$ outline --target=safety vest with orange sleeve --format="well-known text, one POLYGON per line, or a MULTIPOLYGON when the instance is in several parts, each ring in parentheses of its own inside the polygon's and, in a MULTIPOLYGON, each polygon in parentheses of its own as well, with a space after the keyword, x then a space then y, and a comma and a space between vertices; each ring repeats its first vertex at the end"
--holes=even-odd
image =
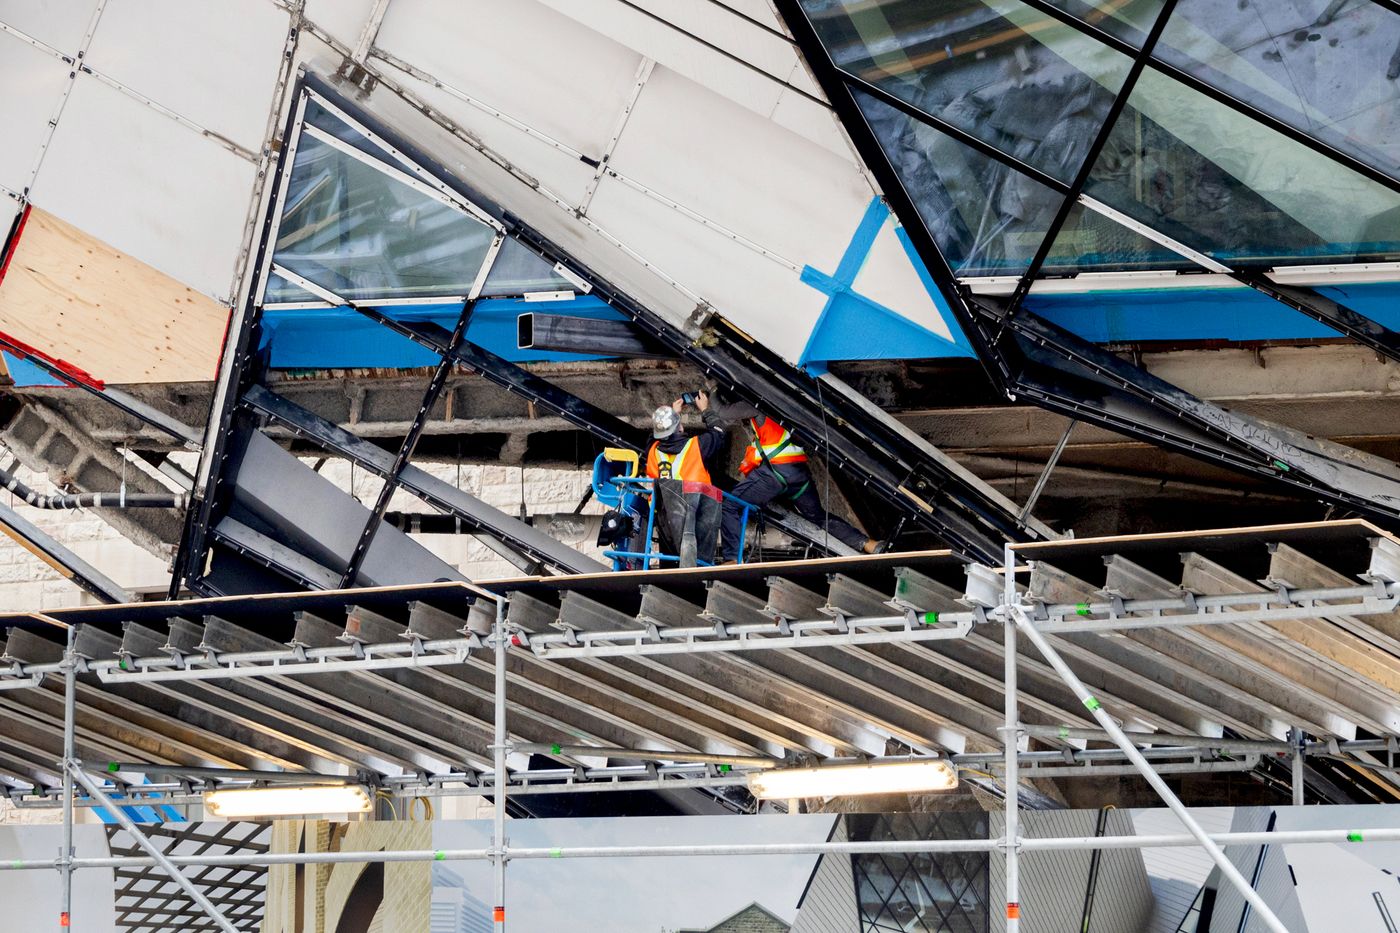
POLYGON ((804 450, 793 443, 789 431, 771 418, 765 418, 760 425, 757 418, 751 418, 748 423, 752 433, 752 438, 747 448, 743 462, 740 467, 741 474, 746 475, 766 461, 773 465, 804 462, 808 459, 804 450))
POLYGON ((653 479, 675 479, 684 481, 711 484, 711 478, 702 456, 698 437, 690 437, 678 453, 669 454, 660 450, 659 442, 654 442, 648 452, 646 466, 646 475, 653 479))

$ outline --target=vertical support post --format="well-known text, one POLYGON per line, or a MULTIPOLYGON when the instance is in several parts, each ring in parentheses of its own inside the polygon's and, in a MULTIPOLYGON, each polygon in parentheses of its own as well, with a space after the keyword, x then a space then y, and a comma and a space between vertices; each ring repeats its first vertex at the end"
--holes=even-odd
POLYGON ((1266 927, 1273 933, 1290 933, 1270 907, 1226 855, 1222 848, 1214 842, 1127 736, 1072 670, 1020 607, 1011 607, 1011 614, 1016 626, 1024 632, 1040 653, 1093 716, 1108 735, 1214 861, 1224 876, 1233 884, 1266 927))
POLYGON ((1291 760, 1291 773, 1292 805, 1301 807, 1304 803, 1304 751, 1306 739, 1302 730, 1295 727, 1290 729, 1289 738, 1293 748, 1291 760))
POLYGON ((1019 893, 1019 783, 1018 756, 1020 731, 1018 701, 1017 634, 1012 612, 1016 599, 1015 576, 1015 555, 1009 542, 1004 548, 1004 584, 1002 601, 1004 632, 1004 725, 1000 730, 1004 744, 1005 824, 1003 849, 1005 860, 1006 908, 1006 933, 1018 933, 1020 912, 1019 893))
POLYGON ((162 850, 151 841, 130 818, 119 804, 115 803, 91 777, 83 770, 79 761, 69 763, 69 774, 86 789, 90 796, 109 812, 118 823, 157 864, 215 923, 225 933, 240 933, 239 929, 228 920, 200 889, 173 864, 162 850))
POLYGON ((494 899, 493 920, 495 933, 505 933, 505 876, 506 854, 505 818, 506 787, 508 783, 506 771, 507 749, 506 704, 506 655, 508 640, 505 629, 506 599, 498 595, 496 599, 496 617, 494 647, 495 655, 495 711, 493 752, 494 760, 493 866, 494 874, 494 899))
POLYGON ((76 668, 76 625, 69 625, 66 634, 66 645, 63 664, 64 676, 64 726, 62 759, 61 763, 63 782, 63 817, 62 850, 60 854, 61 886, 61 903, 59 927, 65 930, 71 926, 73 841, 74 809, 72 768, 75 756, 76 668))

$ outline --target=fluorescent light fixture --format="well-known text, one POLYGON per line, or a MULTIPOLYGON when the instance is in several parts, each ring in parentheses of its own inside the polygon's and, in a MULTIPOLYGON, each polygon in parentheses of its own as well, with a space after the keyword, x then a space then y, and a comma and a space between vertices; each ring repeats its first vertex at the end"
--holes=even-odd
POLYGON ((872 794, 946 790, 958 785, 957 771, 943 759, 920 759, 877 763, 776 769, 753 772, 748 775, 748 789, 759 799, 778 799, 849 796, 872 794))
POLYGON ((299 816, 332 813, 368 812, 371 807, 371 799, 365 787, 357 784, 299 787, 270 787, 211 791, 204 795, 204 804, 209 814, 226 819, 260 816, 299 816))

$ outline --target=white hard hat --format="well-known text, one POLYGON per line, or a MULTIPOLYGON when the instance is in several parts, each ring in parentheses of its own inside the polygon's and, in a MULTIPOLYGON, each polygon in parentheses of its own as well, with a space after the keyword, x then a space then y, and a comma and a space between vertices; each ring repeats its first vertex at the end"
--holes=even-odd
POLYGON ((657 439, 663 439, 672 435, 679 426, 679 416, 670 405, 657 408, 652 414, 653 437, 657 439))

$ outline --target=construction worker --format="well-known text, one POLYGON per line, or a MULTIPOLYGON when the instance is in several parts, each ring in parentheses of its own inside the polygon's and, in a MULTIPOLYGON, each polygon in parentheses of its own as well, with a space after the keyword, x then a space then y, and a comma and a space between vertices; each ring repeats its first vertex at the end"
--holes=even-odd
POLYGON ((657 526, 663 549, 675 551, 682 566, 695 566, 698 560, 711 565, 714 561, 716 532, 720 519, 720 492, 711 479, 710 462, 724 446, 726 435, 710 407, 708 394, 702 391, 677 399, 669 406, 658 407, 653 414, 653 442, 648 449, 645 466, 646 476, 656 481, 657 526), (705 429, 698 434, 688 435, 681 430, 680 415, 688 397, 693 399, 705 423, 705 429))
MULTIPOLYGON (((869 554, 878 551, 879 543, 839 518, 830 515, 823 509, 807 465, 807 455, 781 424, 761 414, 745 419, 750 439, 740 470, 744 477, 731 491, 731 495, 756 507, 761 507, 775 500, 789 505, 802 517, 828 530, 830 534, 853 549, 869 554)), ((735 563, 739 558, 742 506, 730 498, 723 502, 721 528, 721 550, 724 563, 735 563)))

